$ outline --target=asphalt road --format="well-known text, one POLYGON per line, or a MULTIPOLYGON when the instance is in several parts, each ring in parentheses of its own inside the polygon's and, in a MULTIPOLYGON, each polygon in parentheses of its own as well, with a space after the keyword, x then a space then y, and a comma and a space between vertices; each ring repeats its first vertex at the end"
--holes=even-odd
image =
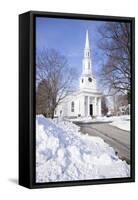
POLYGON ((80 126, 81 128, 81 132, 85 134, 87 133, 89 135, 93 136, 97 136, 101 137, 104 141, 114 148, 115 152, 117 152, 118 156, 122 159, 124 160, 124 159, 128 162, 130 162, 130 133, 129 131, 125 131, 118 128, 110 125, 107 123, 92 123, 86 124, 78 122, 76 124, 80 126))

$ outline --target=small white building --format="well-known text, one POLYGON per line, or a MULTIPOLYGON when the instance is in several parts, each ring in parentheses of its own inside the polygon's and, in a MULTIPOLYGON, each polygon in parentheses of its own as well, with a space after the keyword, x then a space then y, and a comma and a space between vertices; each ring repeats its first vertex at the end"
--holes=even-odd
POLYGON ((58 106, 55 112, 55 117, 59 117, 59 116, 72 118, 77 117, 82 117, 97 116, 101 116, 101 100, 102 94, 101 92, 97 90, 96 81, 96 80, 93 74, 92 70, 91 51, 90 47, 88 31, 86 33, 86 40, 85 44, 83 60, 82 61, 82 72, 80 78, 79 85, 79 89, 76 91, 71 93, 62 100, 58 106))

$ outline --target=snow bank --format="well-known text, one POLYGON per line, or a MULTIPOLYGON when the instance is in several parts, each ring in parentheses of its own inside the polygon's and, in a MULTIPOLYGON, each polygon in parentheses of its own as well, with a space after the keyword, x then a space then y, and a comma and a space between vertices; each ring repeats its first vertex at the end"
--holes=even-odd
POLYGON ((130 131, 130 115, 123 115, 121 116, 106 117, 106 116, 101 117, 97 117, 94 119, 93 119, 90 117, 80 118, 82 117, 74 119, 70 119, 70 121, 75 121, 73 122, 77 121, 75 122, 79 121, 83 123, 95 123, 99 122, 99 123, 103 122, 107 122, 111 124, 110 125, 117 127, 123 130, 130 131))
POLYGON ((102 117, 94 117, 96 118, 88 117, 79 117, 71 119, 68 119, 68 121, 75 122, 89 123, 102 122, 111 122, 112 120, 111 116, 110 118, 105 116, 100 116, 102 117))
POLYGON ((76 180, 93 179, 113 178, 122 177, 126 177, 130 176, 130 169, 126 162, 119 159, 115 154, 114 150, 99 137, 93 137, 86 135, 81 134, 79 131, 79 127, 70 122, 66 122, 62 121, 57 122, 47 119, 42 116, 37 116, 36 119, 36 182, 48 182, 76 180))
POLYGON ((130 131, 130 115, 126 115, 122 116, 112 117, 113 123, 112 121, 111 125, 119 128, 123 130, 130 131))

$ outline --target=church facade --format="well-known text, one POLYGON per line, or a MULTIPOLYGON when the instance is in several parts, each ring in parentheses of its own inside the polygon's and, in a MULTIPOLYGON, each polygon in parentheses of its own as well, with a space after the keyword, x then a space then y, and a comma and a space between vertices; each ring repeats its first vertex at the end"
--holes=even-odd
POLYGON ((96 79, 94 75, 93 74, 92 68, 91 51, 90 47, 88 31, 86 33, 86 39, 85 43, 84 54, 82 62, 82 71, 79 82, 79 88, 77 91, 73 92, 64 98, 57 107, 55 113, 55 117, 59 117, 59 116, 72 118, 77 117, 84 117, 97 116, 101 116, 101 102, 102 94, 98 89, 97 91, 96 79))

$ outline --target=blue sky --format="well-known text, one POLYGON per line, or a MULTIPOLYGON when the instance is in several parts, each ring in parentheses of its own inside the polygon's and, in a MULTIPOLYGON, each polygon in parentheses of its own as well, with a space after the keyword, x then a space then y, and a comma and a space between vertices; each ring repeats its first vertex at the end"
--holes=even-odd
MULTIPOLYGON (((99 26, 101 26, 104 22, 100 21, 84 20, 53 18, 41 17, 37 17, 36 20, 36 50, 39 51, 43 50, 45 48, 53 48, 57 50, 62 54, 67 57, 70 68, 74 68, 78 75, 78 79, 82 69, 82 64, 83 52, 85 43, 85 39, 86 31, 88 28, 91 49, 92 67, 95 74, 96 76, 100 70, 100 66, 101 66, 103 60, 103 56, 102 53, 97 46, 97 44, 100 38, 100 35, 97 30, 99 26)), ((98 75, 97 78, 98 80, 98 75)))

